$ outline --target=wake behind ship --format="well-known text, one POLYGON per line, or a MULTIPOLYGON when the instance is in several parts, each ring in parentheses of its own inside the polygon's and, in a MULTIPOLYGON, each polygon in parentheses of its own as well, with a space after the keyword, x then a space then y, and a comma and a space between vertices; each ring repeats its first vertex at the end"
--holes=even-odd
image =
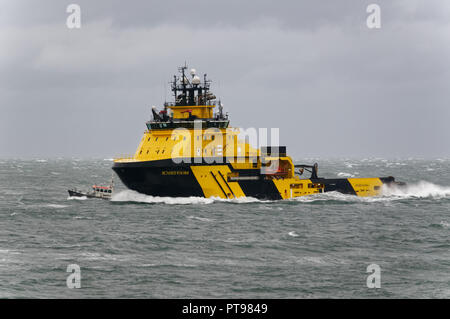
POLYGON ((152 107, 153 120, 146 122, 147 129, 133 157, 118 158, 114 160, 113 169, 128 188, 144 194, 155 196, 185 197, 192 196, 226 198, 230 199, 249 196, 261 199, 285 199, 332 191, 361 196, 371 196, 380 195, 382 184, 400 184, 393 177, 351 178, 327 179, 318 176, 318 165, 295 165, 287 154, 285 146, 269 146, 255 149, 246 141, 239 139, 239 130, 230 127, 228 114, 224 114, 222 104, 210 90, 210 83, 205 74, 202 81, 194 69, 190 70, 191 79, 186 74, 187 66, 179 67, 180 76, 174 76, 171 88, 174 95, 174 103, 165 103, 161 112, 152 107), (305 171, 311 174, 309 178, 303 177, 305 171))

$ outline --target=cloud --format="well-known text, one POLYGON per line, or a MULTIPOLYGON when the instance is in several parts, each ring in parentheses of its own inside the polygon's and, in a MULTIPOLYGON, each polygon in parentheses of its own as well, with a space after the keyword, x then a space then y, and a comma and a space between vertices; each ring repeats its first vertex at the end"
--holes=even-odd
POLYGON ((0 147, 5 154, 102 155, 136 147, 149 112, 146 107, 171 99, 167 83, 178 66, 186 61, 200 72, 206 72, 213 80, 213 88, 225 103, 234 124, 245 127, 279 127, 283 144, 287 144, 294 155, 323 156, 405 155, 449 155, 444 145, 450 134, 447 123, 450 98, 446 88, 450 78, 449 66, 450 46, 447 40, 450 33, 450 24, 444 17, 450 5, 423 1, 380 2, 382 9, 382 29, 370 31, 365 25, 365 5, 352 1, 316 3, 291 1, 279 6, 265 0, 252 5, 240 5, 233 1, 226 5, 210 2, 180 3, 152 6, 145 2, 130 5, 115 1, 95 3, 79 1, 82 11, 82 29, 72 31, 65 26, 66 8, 45 3, 32 14, 23 8, 33 6, 19 2, 9 20, 0 30, 0 46, 8 49, 0 51, 0 109, 5 114, 0 121, 3 129, 0 147), (38 140, 31 149, 17 149, 17 141, 26 137, 17 128, 32 127, 38 140), (98 142, 89 139, 91 131, 107 130, 109 139, 98 142), (76 139, 71 139, 74 132, 62 128, 67 126, 76 129, 76 139))

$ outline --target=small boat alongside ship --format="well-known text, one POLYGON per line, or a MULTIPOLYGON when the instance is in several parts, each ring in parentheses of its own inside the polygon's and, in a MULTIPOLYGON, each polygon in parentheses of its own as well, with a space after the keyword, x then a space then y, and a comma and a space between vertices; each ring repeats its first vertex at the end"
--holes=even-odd
POLYGON ((84 198, 82 197, 91 198, 97 198, 101 199, 110 200, 111 199, 114 188, 114 182, 112 178, 111 181, 110 185, 94 185, 92 186, 90 191, 86 191, 86 192, 73 188, 68 190, 69 196, 69 197, 73 197, 84 198))

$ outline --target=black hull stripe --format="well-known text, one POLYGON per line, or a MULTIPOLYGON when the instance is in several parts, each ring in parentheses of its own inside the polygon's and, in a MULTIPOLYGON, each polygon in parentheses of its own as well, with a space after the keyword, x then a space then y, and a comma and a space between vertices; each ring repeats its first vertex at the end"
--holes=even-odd
POLYGON ((228 198, 227 194, 226 193, 219 182, 218 181, 216 177, 212 171, 210 171, 210 173, 217 184, 224 195, 226 199, 227 198, 228 198))
POLYGON ((218 173, 221 177, 225 185, 227 186, 234 198, 236 198, 236 196, 229 185, 225 179, 223 175, 219 170, 218 173))

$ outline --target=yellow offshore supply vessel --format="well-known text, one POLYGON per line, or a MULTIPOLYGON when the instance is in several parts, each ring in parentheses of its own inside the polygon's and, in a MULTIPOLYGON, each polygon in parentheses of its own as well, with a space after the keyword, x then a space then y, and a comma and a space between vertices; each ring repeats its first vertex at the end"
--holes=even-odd
POLYGON ((115 159, 112 167, 122 181, 128 188, 148 195, 177 197, 196 196, 228 198, 251 197, 262 199, 285 199, 332 191, 361 196, 372 196, 380 194, 382 184, 401 184, 392 177, 368 178, 319 178, 317 165, 294 165, 292 160, 286 153, 286 146, 268 146, 257 149, 253 148, 248 141, 239 139, 239 130, 229 127, 228 114, 224 114, 222 104, 210 90, 210 82, 204 74, 202 81, 194 69, 190 70, 191 79, 186 74, 187 66, 179 67, 180 76, 174 76, 171 88, 175 99, 173 103, 165 103, 162 111, 152 108, 153 119, 145 123, 147 128, 134 156, 115 159), (302 177, 305 170, 312 174, 309 178, 302 177), (218 112, 213 111, 217 106, 218 112))

